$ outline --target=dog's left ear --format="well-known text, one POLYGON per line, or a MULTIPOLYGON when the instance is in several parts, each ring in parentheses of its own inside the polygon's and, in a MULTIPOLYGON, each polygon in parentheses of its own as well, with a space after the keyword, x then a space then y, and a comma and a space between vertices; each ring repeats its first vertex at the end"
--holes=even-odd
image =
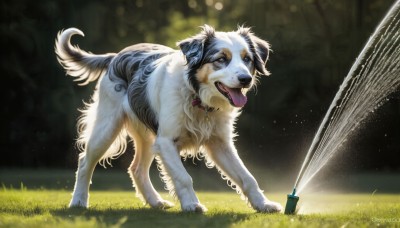
POLYGON ((205 45, 210 42, 211 39, 215 37, 215 29, 209 25, 205 25, 201 27, 202 31, 197 35, 193 37, 189 38, 188 38, 177 43, 177 45, 181 50, 185 57, 188 65, 191 67, 196 66, 200 64, 203 58, 204 50, 205 45))
POLYGON ((188 67, 188 76, 189 82, 192 86, 195 91, 198 92, 200 87, 199 82, 196 77, 196 72, 200 67, 202 63, 204 55, 205 47, 210 44, 212 39, 215 38, 215 29, 208 25, 204 25, 201 32, 197 35, 193 37, 183 40, 177 43, 179 47, 184 55, 186 59, 188 67))
POLYGON ((250 28, 245 28, 247 27, 240 26, 237 31, 237 33, 243 37, 245 39, 249 46, 250 50, 252 53, 254 57, 254 64, 256 72, 256 75, 260 75, 260 76, 264 75, 266 76, 270 75, 270 73, 265 67, 267 61, 269 57, 270 47, 270 45, 265 41, 259 38, 252 33, 250 28))

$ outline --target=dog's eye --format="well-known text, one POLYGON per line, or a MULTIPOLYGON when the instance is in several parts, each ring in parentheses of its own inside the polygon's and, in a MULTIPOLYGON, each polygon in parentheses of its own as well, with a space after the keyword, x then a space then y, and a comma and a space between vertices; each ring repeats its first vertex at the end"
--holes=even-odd
POLYGON ((247 63, 251 62, 252 61, 250 57, 249 56, 245 56, 243 59, 244 62, 247 63))
POLYGON ((215 62, 224 63, 227 61, 226 57, 221 57, 217 59, 216 58, 215 62))

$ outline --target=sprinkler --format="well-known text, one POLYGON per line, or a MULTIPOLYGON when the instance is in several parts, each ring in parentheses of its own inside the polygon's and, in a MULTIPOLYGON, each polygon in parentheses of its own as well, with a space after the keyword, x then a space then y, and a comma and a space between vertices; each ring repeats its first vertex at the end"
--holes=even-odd
POLYGON ((373 110, 380 106, 383 101, 400 86, 400 73, 399 69, 400 61, 399 55, 400 51, 400 42, 398 31, 400 31, 400 0, 396 0, 392 7, 370 37, 367 43, 364 47, 349 71, 328 110, 313 140, 302 165, 294 186, 292 194, 288 194, 285 210, 285 214, 296 214, 296 206, 299 199, 296 193, 302 192, 304 188, 316 174, 324 166, 346 139, 350 132, 357 128, 357 126, 367 115, 369 110, 373 110))
POLYGON ((287 197, 287 202, 285 207, 285 211, 284 213, 288 215, 289 214, 295 214, 297 202, 298 202, 299 198, 300 197, 296 196, 296 188, 294 188, 292 194, 288 194, 287 197))

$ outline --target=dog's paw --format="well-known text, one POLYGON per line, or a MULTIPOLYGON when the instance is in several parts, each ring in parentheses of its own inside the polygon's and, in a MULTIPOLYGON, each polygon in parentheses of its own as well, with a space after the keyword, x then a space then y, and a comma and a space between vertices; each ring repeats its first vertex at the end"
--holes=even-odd
POLYGON ((88 208, 89 204, 88 206, 88 203, 80 200, 76 200, 75 202, 74 200, 70 202, 69 207, 70 208, 88 208))
POLYGON ((89 206, 89 195, 87 194, 82 194, 74 192, 71 200, 69 206, 71 208, 75 207, 88 208, 89 206))
POLYGON ((205 206, 199 203, 191 203, 193 204, 182 205, 182 211, 187 212, 204 213, 208 210, 205 206))
POLYGON ((155 205, 150 205, 154 208, 162 209, 165 210, 173 207, 175 205, 171 202, 166 200, 162 200, 158 201, 155 205))
POLYGON ((267 213, 277 213, 282 211, 283 209, 281 205, 281 204, 275 202, 269 201, 265 201, 263 205, 260 206, 255 208, 258 212, 267 213))

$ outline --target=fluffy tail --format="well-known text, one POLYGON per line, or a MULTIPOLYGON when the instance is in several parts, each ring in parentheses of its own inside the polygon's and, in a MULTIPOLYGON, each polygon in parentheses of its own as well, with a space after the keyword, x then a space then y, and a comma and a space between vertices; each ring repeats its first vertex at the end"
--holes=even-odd
POLYGON ((106 70, 113 58, 117 54, 111 53, 100 55, 95 55, 88 52, 82 50, 77 46, 71 45, 70 40, 72 36, 76 34, 84 36, 84 33, 78 29, 74 28, 70 28, 64 31, 60 31, 56 39, 55 48, 55 52, 57 56, 58 61, 63 67, 68 75, 76 78, 75 81, 80 81, 79 85, 85 85, 89 83, 98 79, 106 70))
MULTIPOLYGON (((80 81, 79 85, 85 85, 96 80, 105 73, 110 63, 116 54, 112 53, 101 55, 95 55, 82 50, 77 46, 71 45, 70 40, 72 36, 76 34, 84 36, 83 32, 75 28, 71 28, 59 32, 55 44, 55 51, 58 61, 63 67, 68 75, 75 77, 75 81, 80 81)), ((78 129, 79 137, 77 140, 77 144, 81 152, 80 157, 85 156, 87 144, 93 132, 99 103, 99 94, 95 92, 90 103, 86 103, 86 107, 82 110, 80 110, 82 114, 78 122, 78 129)), ((125 129, 121 129, 121 131, 111 146, 109 147, 100 160, 100 164, 105 167, 106 163, 110 164, 110 159, 116 158, 125 151, 127 143, 126 138, 127 134, 125 129)))

